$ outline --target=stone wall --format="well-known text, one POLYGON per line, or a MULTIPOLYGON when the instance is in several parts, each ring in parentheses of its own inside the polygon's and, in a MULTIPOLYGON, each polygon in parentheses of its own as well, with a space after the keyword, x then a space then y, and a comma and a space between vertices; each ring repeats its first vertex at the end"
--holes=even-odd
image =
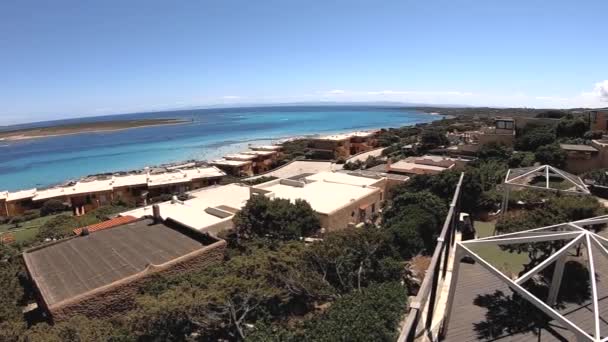
POLYGON ((141 286, 152 277, 160 275, 169 276, 176 275, 196 270, 200 270, 222 261, 226 246, 225 240, 218 240, 217 242, 198 250, 158 266, 151 265, 141 272, 129 277, 70 299, 50 306, 48 310, 54 322, 65 320, 76 315, 82 315, 92 318, 106 318, 115 314, 133 309, 135 305, 135 299, 141 286))

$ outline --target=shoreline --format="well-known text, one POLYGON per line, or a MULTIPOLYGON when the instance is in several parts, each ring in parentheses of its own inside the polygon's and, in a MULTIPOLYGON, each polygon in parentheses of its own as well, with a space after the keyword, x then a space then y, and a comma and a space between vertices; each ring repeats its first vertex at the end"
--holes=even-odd
MULTIPOLYGON (((330 131, 320 133, 316 133, 286 136, 272 137, 265 137, 255 138, 238 141, 222 142, 220 146, 214 147, 208 147, 211 152, 203 154, 202 158, 194 158, 184 159, 153 165, 149 164, 145 166, 128 170, 122 170, 103 172, 86 175, 76 178, 66 178, 61 182, 33 188, 44 189, 58 187, 70 182, 79 181, 90 178, 121 174, 134 174, 143 172, 149 169, 157 169, 162 168, 169 169, 193 163, 198 166, 209 164, 212 160, 220 158, 224 155, 236 153, 246 150, 255 145, 272 144, 281 144, 285 142, 302 139, 307 139, 329 135, 344 134, 359 131, 370 131, 395 128, 408 127, 421 124, 425 125, 437 120, 432 121, 408 124, 392 127, 368 128, 353 129, 330 131)), ((123 128, 127 130, 133 128, 123 128)))
MULTIPOLYGON (((25 129, 21 135, 19 131, 14 131, 15 135, 10 134, 14 132, 0 132, 0 142, 10 142, 39 139, 65 136, 92 133, 114 132, 134 129, 152 127, 177 125, 190 123, 191 121, 180 119, 166 119, 161 122, 155 123, 151 122, 146 124, 136 125, 131 127, 99 128, 85 129, 78 131, 58 133, 54 133, 35 135, 25 135, 29 132, 34 132, 38 130, 49 129, 62 129, 62 126, 48 127, 37 129, 25 129), (7 134, 7 136, 1 137, 3 134, 7 134)), ((70 127, 63 126, 64 129, 70 129, 70 127)), ((117 122, 108 122, 110 123, 120 123, 119 121, 117 122)), ((147 121, 153 121, 152 119, 147 121)), ((103 124, 107 124, 107 121, 103 124)))

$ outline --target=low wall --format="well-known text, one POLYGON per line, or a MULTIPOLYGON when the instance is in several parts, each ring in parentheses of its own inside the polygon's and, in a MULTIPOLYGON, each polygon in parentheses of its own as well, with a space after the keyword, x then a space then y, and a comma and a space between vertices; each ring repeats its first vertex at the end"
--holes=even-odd
POLYGON ((226 246, 225 240, 220 240, 210 245, 158 266, 150 265, 144 271, 65 301, 54 304, 47 308, 54 322, 65 320, 76 315, 82 315, 92 318, 106 318, 115 314, 133 309, 135 305, 135 299, 141 286, 154 276, 162 275, 169 276, 181 274, 195 270, 200 270, 222 261, 226 246))

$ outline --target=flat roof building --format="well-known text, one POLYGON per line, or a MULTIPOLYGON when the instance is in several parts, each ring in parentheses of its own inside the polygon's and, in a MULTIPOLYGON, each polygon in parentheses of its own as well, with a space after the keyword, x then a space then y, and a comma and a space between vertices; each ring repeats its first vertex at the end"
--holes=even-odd
POLYGON ((387 167, 387 171, 396 173, 416 175, 427 174, 436 174, 446 170, 462 168, 470 160, 459 158, 454 158, 442 156, 428 155, 418 157, 409 157, 394 163, 388 164, 387 167))
MULTIPOLYGON (((159 205, 161 217, 165 220, 170 219, 196 230, 212 234, 216 234, 222 231, 230 229, 233 227, 232 221, 233 215, 245 205, 250 196, 250 192, 249 187, 236 184, 212 187, 189 193, 194 198, 184 201, 180 201, 174 200, 157 204, 159 205)), ((122 216, 149 217, 153 215, 153 206, 147 206, 130 211, 121 214, 122 216)))
POLYGON ((330 230, 346 229, 350 224, 358 224, 370 219, 377 211, 383 198, 383 189, 386 178, 377 179, 365 177, 354 176, 343 173, 321 172, 298 180, 280 179, 257 185, 251 188, 252 194, 264 195, 271 198, 281 198, 293 201, 299 199, 307 201, 318 214, 321 221, 321 227, 330 230))
POLYGON ((152 276, 160 274, 167 275, 182 273, 201 268, 222 260, 226 242, 199 232, 170 220, 164 221, 149 219, 141 219, 117 226, 112 226, 83 235, 77 236, 25 251, 23 256, 27 270, 36 288, 40 305, 45 309, 52 321, 59 321, 75 315, 83 315, 91 317, 107 317, 115 313, 132 308, 139 287, 152 276))
POLYGON ((143 198, 153 198, 164 193, 181 193, 213 184, 226 174, 218 168, 212 166, 207 167, 178 170, 164 171, 93 177, 87 178, 61 186, 44 189, 33 189, 7 193, 5 206, 6 216, 13 216, 21 214, 26 210, 38 207, 44 202, 51 199, 56 199, 71 205, 76 215, 80 215, 100 206, 106 205, 116 200, 120 200, 137 204, 143 198))

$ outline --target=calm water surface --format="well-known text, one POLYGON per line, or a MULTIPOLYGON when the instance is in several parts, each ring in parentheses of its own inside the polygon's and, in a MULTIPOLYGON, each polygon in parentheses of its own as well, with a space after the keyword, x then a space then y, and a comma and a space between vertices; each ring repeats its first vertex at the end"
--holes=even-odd
MULTIPOLYGON (((0 141, 0 190, 14 190, 47 186, 91 174, 137 169, 147 166, 193 159, 211 159, 246 148, 249 143, 270 143, 277 139, 302 135, 319 134, 385 127, 395 127, 433 121, 437 116, 405 109, 360 107, 272 107, 268 108, 244 108, 191 110, 111 116, 61 121, 65 123, 154 118, 176 118, 188 120, 186 124, 150 127, 112 132, 89 133, 14 142, 0 141)), ((48 122, 21 126, 26 127, 51 125, 48 122)))

